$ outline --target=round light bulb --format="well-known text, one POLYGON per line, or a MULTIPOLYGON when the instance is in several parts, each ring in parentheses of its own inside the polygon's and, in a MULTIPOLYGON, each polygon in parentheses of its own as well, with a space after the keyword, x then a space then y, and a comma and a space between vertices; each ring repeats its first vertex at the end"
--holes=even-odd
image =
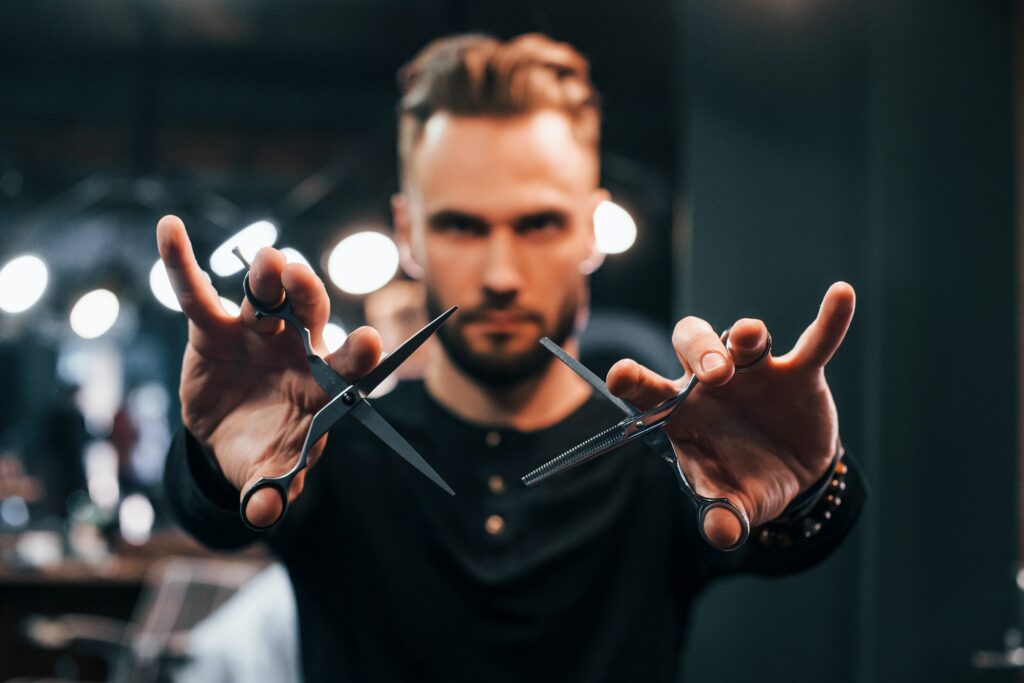
POLYGON ((224 297, 220 297, 220 302, 226 313, 233 317, 239 317, 241 312, 240 306, 233 301, 224 297))
POLYGON ((323 339, 328 352, 332 353, 342 346, 348 335, 341 326, 335 323, 327 323, 323 331, 323 339))
POLYGON ((306 266, 311 267, 309 262, 302 253, 295 249, 290 247, 285 247, 280 250, 285 259, 287 264, 298 263, 306 266))
POLYGON ((236 245, 247 260, 251 263, 256 254, 261 248, 273 245, 277 238, 277 228, 268 221, 259 221, 248 226, 231 237, 219 246, 211 255, 210 266, 214 273, 223 277, 229 276, 242 270, 245 265, 232 253, 236 245))
POLYGON ((634 244, 637 234, 637 227, 635 221, 625 209, 611 201, 606 200, 601 202, 596 209, 594 215, 594 226, 597 249, 606 254, 615 254, 624 252, 634 244))
POLYGON ((380 288, 391 280, 397 270, 399 259, 398 249, 390 238, 379 232, 366 231, 354 234, 342 240, 332 251, 328 260, 328 273, 333 283, 342 290, 351 294, 365 294, 380 288))
POLYGON ((8 262, 0 271, 0 309, 8 313, 21 313, 32 307, 42 296, 45 291, 48 281, 48 270, 44 261, 35 255, 23 255, 8 262))
POLYGON ((149 276, 149 282, 153 295, 161 304, 170 309, 179 312, 182 310, 176 296, 168 276, 165 265, 161 259, 158 259, 151 269, 149 276))
POLYGON ((73 307, 70 314, 70 324, 73 331, 79 336, 85 339, 97 338, 107 332, 113 326, 117 319, 120 306, 117 296, 111 291, 104 289, 98 289, 89 292, 82 296, 73 307))

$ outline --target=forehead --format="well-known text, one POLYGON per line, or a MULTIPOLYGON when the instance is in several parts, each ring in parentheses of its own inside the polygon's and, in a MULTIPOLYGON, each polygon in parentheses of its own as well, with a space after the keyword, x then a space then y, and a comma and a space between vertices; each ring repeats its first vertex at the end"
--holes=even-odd
POLYGON ((443 207, 488 214, 536 205, 568 203, 580 199, 596 187, 597 161, 594 151, 581 144, 574 135, 568 115, 553 111, 540 111, 513 117, 454 116, 445 112, 436 113, 427 121, 419 140, 413 147, 406 179, 407 191, 421 201, 428 211, 443 207))

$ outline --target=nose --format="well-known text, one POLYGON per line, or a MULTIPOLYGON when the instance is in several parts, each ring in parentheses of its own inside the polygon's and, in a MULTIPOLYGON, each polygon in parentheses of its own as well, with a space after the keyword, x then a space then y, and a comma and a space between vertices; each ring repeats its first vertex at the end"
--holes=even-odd
POLYGON ((500 228, 492 231, 490 236, 482 281, 485 292, 490 298, 510 300, 514 299, 522 285, 522 277, 518 263, 518 256, 515 243, 515 238, 510 229, 500 228))

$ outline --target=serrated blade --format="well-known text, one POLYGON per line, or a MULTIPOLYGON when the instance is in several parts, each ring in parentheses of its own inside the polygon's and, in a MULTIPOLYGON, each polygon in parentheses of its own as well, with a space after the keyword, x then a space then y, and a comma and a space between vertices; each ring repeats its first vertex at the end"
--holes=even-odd
POLYGON ((622 443, 630 437, 621 423, 608 428, 540 466, 526 475, 522 479, 525 485, 532 486, 602 454, 622 443))

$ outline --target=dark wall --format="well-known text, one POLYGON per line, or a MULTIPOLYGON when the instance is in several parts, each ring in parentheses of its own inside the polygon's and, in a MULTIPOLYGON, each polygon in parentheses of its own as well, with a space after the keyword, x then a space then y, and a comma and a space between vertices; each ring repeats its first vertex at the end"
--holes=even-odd
POLYGON ((1013 623, 1016 536, 1014 213, 1011 108, 1011 2, 783 3, 689 0, 680 16, 689 115, 684 125, 686 179, 676 233, 678 311, 705 316, 721 327, 746 314, 765 318, 780 350, 787 350, 811 318, 829 282, 845 278, 858 289, 858 309, 850 335, 828 369, 847 447, 866 472, 873 494, 858 530, 841 551, 813 571, 781 581, 741 579, 714 588, 695 614, 686 681, 920 681, 1013 680, 1011 676, 971 670, 972 651, 1001 648, 1003 631, 1013 623))

